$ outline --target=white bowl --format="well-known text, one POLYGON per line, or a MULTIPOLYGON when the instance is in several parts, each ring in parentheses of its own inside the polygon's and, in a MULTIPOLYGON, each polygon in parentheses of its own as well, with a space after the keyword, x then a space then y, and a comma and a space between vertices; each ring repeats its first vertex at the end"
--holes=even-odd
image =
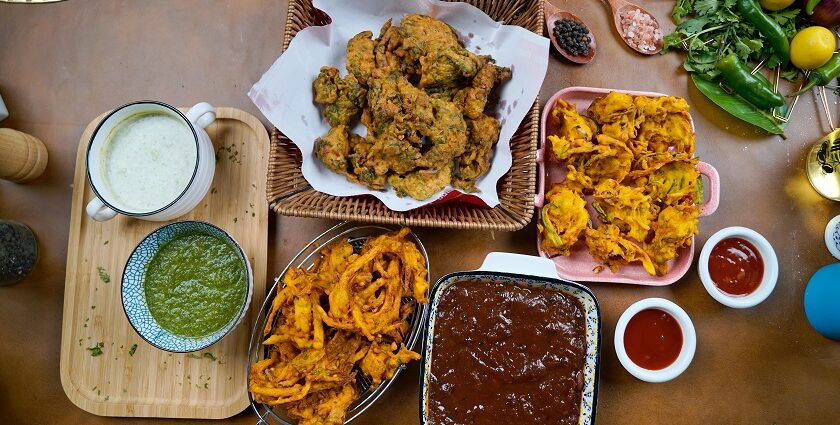
POLYGON ((831 255, 840 261, 840 214, 829 221, 826 227, 824 235, 825 244, 831 255))
POLYGON ((707 292, 720 303, 733 308, 745 308, 752 307, 764 301, 772 292, 776 284, 778 276, 778 260, 772 245, 760 234, 748 228, 735 226, 722 229, 711 236, 706 242, 699 256, 698 271, 699 276, 707 292), (762 258, 764 269, 763 277, 755 291, 748 295, 738 296, 725 293, 715 285, 709 274, 709 258, 712 250, 721 240, 732 237, 741 238, 753 244, 758 250, 762 258))
POLYGON ((686 312, 676 304, 668 300, 660 298, 647 298, 634 303, 622 314, 617 323, 615 331, 614 343, 617 356, 621 364, 630 374, 643 381, 657 383, 668 381, 674 379, 687 369, 694 356, 696 348, 696 334, 692 321, 686 312), (678 323, 681 329, 683 337, 683 343, 677 358, 671 365, 659 370, 646 369, 634 363, 627 354, 624 345, 624 336, 629 320, 639 312, 648 309, 659 309, 671 315, 678 323))

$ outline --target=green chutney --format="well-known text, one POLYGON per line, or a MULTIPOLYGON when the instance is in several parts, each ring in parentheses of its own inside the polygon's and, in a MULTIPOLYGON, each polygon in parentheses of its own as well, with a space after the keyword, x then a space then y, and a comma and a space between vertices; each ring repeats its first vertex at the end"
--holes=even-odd
POLYGON ((181 235, 162 245, 146 267, 144 285, 147 304, 152 316, 162 328, 176 335, 192 338, 205 337, 223 328, 238 316, 247 294, 247 271, 237 248, 227 241, 215 235, 198 231, 181 235))

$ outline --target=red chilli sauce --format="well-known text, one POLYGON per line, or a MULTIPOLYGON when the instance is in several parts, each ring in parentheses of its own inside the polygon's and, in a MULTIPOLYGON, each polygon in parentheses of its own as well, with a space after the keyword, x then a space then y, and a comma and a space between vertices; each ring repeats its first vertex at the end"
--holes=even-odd
POLYGON ((649 370, 661 370, 671 365, 678 357, 683 344, 683 336, 681 328, 676 319, 667 312, 654 308, 649 308, 636 313, 629 321, 626 327, 624 335, 624 345, 627 355, 636 365, 649 370))
POLYGON ((754 245, 742 238, 726 238, 717 243, 713 248, 710 255, 708 264, 710 277, 719 290, 733 296, 747 296, 756 290, 762 281, 764 272, 764 265, 761 255, 754 245))

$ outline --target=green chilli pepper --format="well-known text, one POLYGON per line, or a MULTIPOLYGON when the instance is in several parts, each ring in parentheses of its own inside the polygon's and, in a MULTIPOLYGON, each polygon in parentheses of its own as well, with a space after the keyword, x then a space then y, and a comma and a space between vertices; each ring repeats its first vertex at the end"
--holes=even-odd
POLYGON ((808 83, 803 86, 799 91, 788 96, 795 96, 806 92, 816 86, 824 86, 830 83, 840 75, 840 53, 833 55, 831 59, 824 65, 810 72, 808 79, 808 83))
POLYGON ((763 12, 757 1, 753 0, 737 0, 735 4, 737 8, 746 20, 750 23, 766 38, 773 49, 782 66, 788 66, 790 58, 790 47, 788 38, 781 26, 772 18, 763 12))
POLYGON ((725 84, 746 100, 757 107, 764 109, 768 109, 784 105, 785 103, 783 96, 772 88, 772 84, 762 75, 758 73, 752 74, 751 69, 742 63, 735 53, 731 53, 716 63, 716 68, 720 71, 725 84))
POLYGON ((807 0, 805 8, 807 15, 813 15, 815 7, 820 4, 822 0, 807 0))

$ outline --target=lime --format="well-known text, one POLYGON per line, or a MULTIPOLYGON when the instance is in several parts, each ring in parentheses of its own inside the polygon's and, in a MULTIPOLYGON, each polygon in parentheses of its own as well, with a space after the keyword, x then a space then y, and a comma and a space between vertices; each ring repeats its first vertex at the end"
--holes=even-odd
POLYGON ((832 56, 836 47, 835 35, 829 29, 819 26, 813 26, 803 29, 798 32, 791 41, 791 61, 797 67, 804 70, 811 70, 819 67, 825 64, 832 56))
POLYGON ((773 11, 778 11, 786 8, 790 6, 796 0, 759 0, 760 5, 766 10, 773 11))

